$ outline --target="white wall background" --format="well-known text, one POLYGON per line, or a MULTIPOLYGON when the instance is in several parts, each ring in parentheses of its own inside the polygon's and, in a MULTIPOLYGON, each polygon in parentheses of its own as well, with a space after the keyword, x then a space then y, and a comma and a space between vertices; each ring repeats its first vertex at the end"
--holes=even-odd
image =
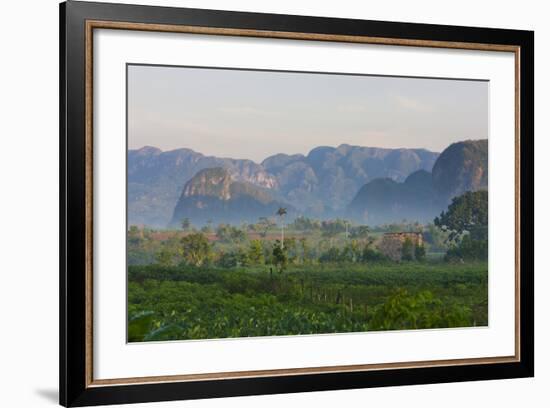
MULTIPOLYGON (((57 405, 58 359, 58 68, 58 2, 53 0, 28 0, 23 2, 3 2, 0 8, 3 19, 0 25, 0 330, 0 406, 37 408, 57 405)), ((537 210, 536 237, 536 379, 530 379, 435 385, 223 399, 141 405, 149 407, 256 407, 347 406, 468 407, 496 406, 501 407, 547 407, 549 399, 547 389, 550 382, 550 334, 546 314, 550 307, 548 262, 544 259, 547 245, 543 232, 550 229, 548 218, 544 213, 550 197, 546 177, 550 172, 550 161, 546 157, 549 143, 550 125, 545 119, 549 104, 545 92, 550 91, 548 75, 550 71, 550 28, 545 3, 533 0, 513 1, 505 0, 445 2, 433 0, 399 0, 380 2, 305 0, 273 0, 260 2, 251 0, 158 0, 141 1, 141 3, 220 9, 415 22, 527 29, 536 31, 536 72, 536 109, 536 204, 537 210)))

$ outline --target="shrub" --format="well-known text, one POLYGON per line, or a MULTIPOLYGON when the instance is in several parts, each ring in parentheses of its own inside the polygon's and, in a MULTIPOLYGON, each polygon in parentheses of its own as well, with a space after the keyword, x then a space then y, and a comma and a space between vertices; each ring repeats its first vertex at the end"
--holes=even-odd
POLYGON ((249 255, 244 249, 239 248, 235 251, 228 252, 226 253, 222 253, 219 257, 216 263, 219 266, 225 268, 232 268, 240 266, 249 266, 251 262, 249 255))
POLYGON ((249 247, 248 252, 248 258, 250 263, 253 264, 263 264, 265 260, 264 257, 262 244, 260 240, 252 240, 249 247))
POLYGON ((380 252, 373 249, 369 246, 365 246, 361 256, 361 261, 364 262, 380 262, 387 261, 387 257, 385 256, 381 253, 380 252))
POLYGON ((281 246, 281 241, 276 240, 273 246, 273 250, 272 254, 273 258, 273 262, 280 272, 283 272, 287 265, 288 261, 287 253, 286 252, 286 247, 281 246))

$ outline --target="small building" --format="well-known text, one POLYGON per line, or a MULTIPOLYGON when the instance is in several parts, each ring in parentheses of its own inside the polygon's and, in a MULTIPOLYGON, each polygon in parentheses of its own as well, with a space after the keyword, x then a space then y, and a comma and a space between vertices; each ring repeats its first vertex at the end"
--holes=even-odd
POLYGON ((378 245, 378 248, 381 253, 387 257, 395 261, 400 261, 402 256, 402 250, 403 244, 407 239, 411 241, 413 248, 417 246, 423 246, 423 237, 421 232, 392 232, 388 233, 385 233, 378 245))

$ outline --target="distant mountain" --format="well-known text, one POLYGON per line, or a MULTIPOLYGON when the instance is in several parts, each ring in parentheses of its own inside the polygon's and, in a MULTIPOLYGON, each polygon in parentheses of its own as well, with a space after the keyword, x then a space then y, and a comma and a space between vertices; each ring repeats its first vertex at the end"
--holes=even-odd
POLYGON ((439 154, 422 149, 390 149, 354 146, 343 144, 336 148, 323 146, 312 149, 308 155, 291 155, 279 154, 265 159, 262 163, 263 167, 277 178, 281 194, 300 209, 312 215, 321 216, 328 211, 340 211, 345 208, 361 187, 367 182, 376 178, 386 177, 396 181, 402 181, 411 173, 419 169, 430 170, 439 154))
POLYGON ((403 219, 425 222, 431 221, 442 210, 446 208, 451 198, 459 195, 466 191, 474 191, 488 188, 488 159, 487 140, 468 141, 454 143, 442 152, 434 164, 432 173, 422 170, 417 171, 409 175, 402 183, 386 178, 375 179, 365 184, 353 199, 347 209, 347 215, 355 220, 372 224, 379 224, 399 221, 403 219))
POLYGON ((248 182, 261 187, 271 189, 277 187, 277 181, 275 177, 267 173, 262 166, 250 160, 239 160, 206 156, 189 149, 179 149, 165 152, 153 147, 145 147, 140 149, 128 151, 128 224, 144 224, 159 227, 166 227, 171 220, 175 206, 185 184, 202 169, 220 167, 227 169, 235 180, 248 182))
POLYGON ((292 208, 285 204, 274 199, 267 189, 259 187, 251 183, 237 180, 229 169, 218 167, 201 170, 187 182, 175 207, 171 222, 172 226, 179 226, 183 218, 189 218, 194 225, 202 225, 211 222, 215 224, 226 223, 256 222, 258 218, 274 216, 279 207, 286 207, 288 212, 292 212, 292 208))
POLYGON ((387 149, 344 145, 337 147, 316 147, 307 155, 295 155, 277 154, 266 159, 260 164, 253 161, 207 156, 189 149, 180 149, 164 152, 152 146, 128 151, 128 219, 130 224, 145 224, 164 228, 172 219, 174 208, 187 182, 201 170, 209 168, 227 169, 234 181, 245 182, 269 191, 273 199, 291 204, 298 211, 313 217, 326 218, 342 213, 361 187, 373 179, 385 177, 401 183, 411 173, 418 170, 431 170, 439 154, 422 149, 387 149))
POLYGON ((400 183, 388 178, 382 178, 376 179, 364 185, 357 194, 348 207, 348 213, 353 219, 373 225, 400 221, 404 219, 422 222, 431 221, 439 208, 434 192, 431 173, 424 170, 420 170, 411 174, 405 181, 400 183))
POLYGON ((470 140, 462 142, 454 143, 444 150, 433 167, 432 176, 435 189, 440 196, 447 199, 457 196, 467 191, 475 191, 488 188, 488 142, 486 138, 485 140, 470 140))

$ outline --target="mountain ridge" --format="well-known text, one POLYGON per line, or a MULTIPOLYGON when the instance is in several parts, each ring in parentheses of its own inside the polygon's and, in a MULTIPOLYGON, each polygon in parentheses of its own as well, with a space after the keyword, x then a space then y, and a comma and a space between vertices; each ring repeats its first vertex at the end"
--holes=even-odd
POLYGON ((439 154, 425 149, 381 148, 342 144, 336 147, 320 146, 312 148, 307 155, 279 153, 266 158, 259 163, 246 159, 235 159, 210 156, 185 148, 164 151, 152 146, 128 150, 128 223, 165 227, 171 220, 174 208, 187 181, 203 169, 220 167, 228 169, 234 180, 249 183, 269 190, 274 197, 282 202, 289 203, 301 212, 324 218, 343 211, 359 190, 365 183, 379 177, 387 177, 401 182, 411 173, 420 169, 431 170, 439 154))
POLYGON ((359 191, 347 207, 348 216, 357 221, 372 224, 386 223, 405 219, 423 222, 430 222, 438 213, 446 208, 451 199, 467 191, 475 191, 488 188, 488 142, 486 138, 479 140, 469 140, 453 143, 441 153, 434 164, 432 171, 419 170, 412 173, 401 183, 389 179, 379 178, 366 183, 359 191))

